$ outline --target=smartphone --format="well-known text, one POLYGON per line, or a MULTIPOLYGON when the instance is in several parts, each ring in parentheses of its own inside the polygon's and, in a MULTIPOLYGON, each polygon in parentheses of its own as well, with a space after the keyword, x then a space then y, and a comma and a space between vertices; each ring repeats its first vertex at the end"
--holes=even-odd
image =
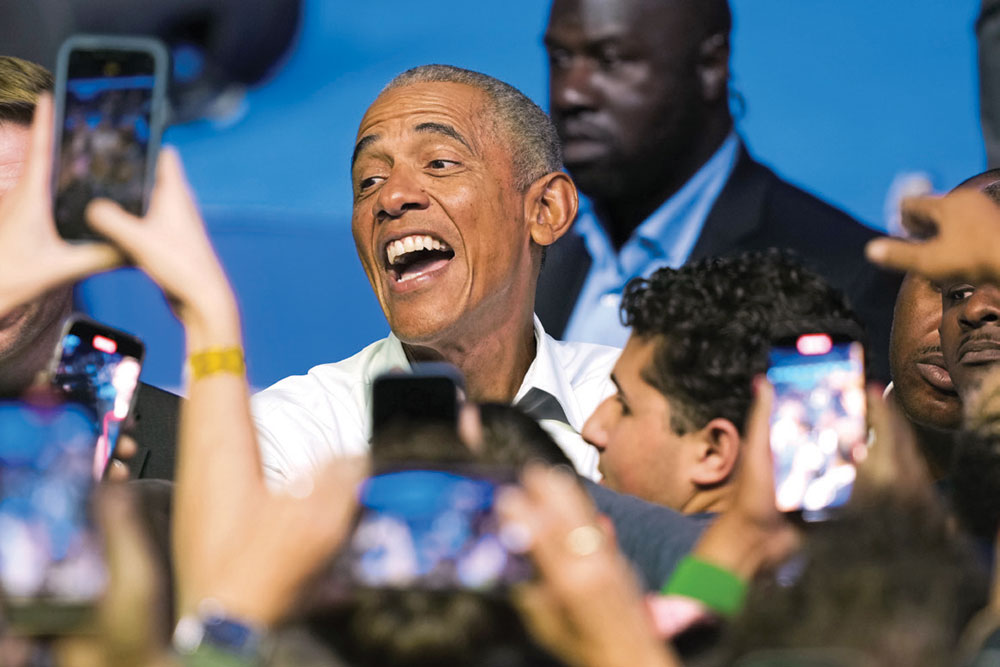
POLYGON ((392 426, 415 427, 430 425, 443 425, 457 429, 459 411, 464 391, 464 380, 457 368, 447 363, 431 362, 413 364, 410 372, 391 372, 377 376, 372 385, 372 433, 376 436, 392 426))
POLYGON ((93 454, 92 467, 95 479, 101 478, 114 452, 122 427, 126 425, 135 402, 144 353, 144 345, 137 337, 80 316, 73 316, 66 322, 50 371, 50 383, 63 398, 82 404, 91 410, 99 436, 93 454))
POLYGON ((532 577, 535 571, 517 535, 503 530, 495 511, 495 502, 499 488, 515 483, 516 475, 512 469, 471 466, 421 466, 412 468, 403 466, 383 467, 363 484, 360 492, 358 517, 352 535, 339 556, 337 570, 355 587, 368 588, 497 591, 532 577))
POLYGON ((866 454, 867 434, 864 355, 863 344, 851 334, 828 331, 805 331, 777 340, 770 351, 767 375, 776 392, 770 423, 770 442, 773 455, 777 506, 781 511, 800 514, 803 520, 816 521, 828 518, 849 499, 856 475, 856 463, 866 454))
POLYGON ((168 67, 168 51, 162 43, 152 38, 112 36, 76 35, 63 42, 58 55, 55 88, 55 150, 52 187, 54 215, 59 234, 65 239, 77 241, 102 238, 86 224, 84 209, 93 198, 102 197, 116 201, 126 210, 136 215, 145 214, 153 181, 156 159, 165 122, 168 67))
POLYGON ((90 517, 90 501, 95 482, 92 473, 92 456, 98 435, 92 414, 86 406, 73 403, 55 403, 47 406, 12 401, 0 403, 0 590, 3 600, 5 622, 19 632, 30 634, 58 634, 71 630, 86 621, 95 603, 105 590, 107 578, 101 540, 90 517))

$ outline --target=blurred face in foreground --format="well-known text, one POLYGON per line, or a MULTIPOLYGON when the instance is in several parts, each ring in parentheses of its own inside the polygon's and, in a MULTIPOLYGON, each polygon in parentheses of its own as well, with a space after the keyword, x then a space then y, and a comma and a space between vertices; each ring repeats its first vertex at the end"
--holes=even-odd
MULTIPOLYGON (((70 312, 72 304, 72 288, 64 287, 53 291, 34 301, 5 314, 0 313, 0 393, 18 393, 24 389, 38 371, 42 369, 54 349, 63 320, 70 312)), ((0 199, 13 188, 21 174, 28 151, 30 131, 28 127, 13 122, 1 122, 0 127, 0 199)))

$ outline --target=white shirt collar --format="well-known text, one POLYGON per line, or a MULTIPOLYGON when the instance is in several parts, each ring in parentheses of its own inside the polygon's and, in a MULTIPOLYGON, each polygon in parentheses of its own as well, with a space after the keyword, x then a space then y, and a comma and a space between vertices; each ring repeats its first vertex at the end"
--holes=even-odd
MULTIPOLYGON (((571 384, 558 360, 554 349, 557 344, 545 331, 536 314, 533 321, 536 350, 535 355, 512 402, 517 404, 531 388, 536 387, 553 395, 560 403, 572 427, 579 431, 588 415, 584 414, 577 400, 571 384)), ((410 370, 412 366, 407 358, 401 342, 391 331, 380 351, 371 358, 366 373, 367 394, 370 402, 371 383, 378 375, 396 369, 410 370)))

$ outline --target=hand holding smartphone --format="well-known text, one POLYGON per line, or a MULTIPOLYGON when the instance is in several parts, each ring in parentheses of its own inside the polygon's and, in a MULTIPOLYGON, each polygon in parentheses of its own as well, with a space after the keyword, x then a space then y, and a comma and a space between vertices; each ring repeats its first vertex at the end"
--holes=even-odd
POLYGON ((55 154, 53 177, 54 216, 60 236, 68 240, 95 240, 100 238, 86 223, 84 210, 93 198, 104 197, 116 201, 127 211, 138 216, 145 214, 153 181, 156 159, 166 118, 166 89, 169 59, 166 47, 155 38, 79 35, 70 38, 62 45, 58 57, 55 90, 55 154))
POLYGON ((827 331, 806 331, 777 340, 771 350, 767 375, 776 392, 771 418, 770 440, 774 464, 776 503, 780 511, 799 513, 804 520, 813 521, 828 518, 849 499, 856 475, 855 462, 863 457, 867 441, 864 353, 862 344, 850 333, 827 331))

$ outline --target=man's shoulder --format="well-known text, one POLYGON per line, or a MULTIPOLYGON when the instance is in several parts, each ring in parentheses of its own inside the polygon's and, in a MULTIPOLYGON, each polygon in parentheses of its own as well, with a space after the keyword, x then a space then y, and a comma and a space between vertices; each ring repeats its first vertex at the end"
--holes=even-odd
POLYGON ((297 404, 306 407, 318 401, 327 402, 330 397, 341 397, 345 394, 352 394, 367 382, 373 361, 388 343, 390 339, 382 339, 369 345, 353 355, 340 361, 317 365, 311 368, 306 374, 289 376, 256 393, 252 399, 255 416, 260 417, 287 404, 297 404))
POLYGON ((808 237, 817 242, 834 241, 836 245, 861 246, 870 239, 875 237, 877 233, 844 211, 803 188, 781 177, 768 166, 756 160, 748 154, 744 154, 745 163, 734 171, 732 178, 759 182, 764 192, 761 204, 761 222, 765 230, 777 231, 783 236, 791 235, 800 236, 805 228, 809 231, 808 237))
POLYGON ((128 432, 136 442, 138 450, 134 458, 130 463, 132 478, 144 478, 173 479, 177 436, 177 430, 181 399, 178 395, 146 383, 140 383, 138 389, 128 432))
POLYGON ((390 339, 383 339, 368 346, 356 354, 341 361, 315 366, 307 374, 288 377, 257 393, 250 401, 261 453, 262 463, 269 480, 279 485, 299 473, 314 470, 325 461, 340 456, 362 454, 367 448, 369 385, 374 376, 383 371, 394 341, 390 339))

